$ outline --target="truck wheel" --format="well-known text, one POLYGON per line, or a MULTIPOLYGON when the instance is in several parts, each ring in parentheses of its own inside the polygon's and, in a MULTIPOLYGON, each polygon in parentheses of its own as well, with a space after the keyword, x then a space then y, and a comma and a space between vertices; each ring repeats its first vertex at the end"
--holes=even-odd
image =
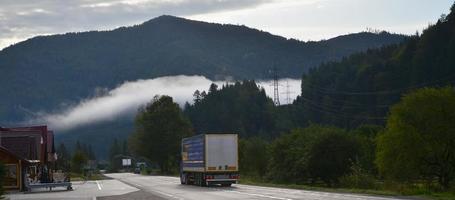
POLYGON ((186 184, 186 181, 185 174, 181 174, 180 177, 181 184, 186 184))
POLYGON ((185 174, 184 177, 184 184, 186 185, 190 185, 191 183, 189 179, 189 174, 185 174))
POLYGON ((224 183, 222 184, 221 185, 221 186, 225 187, 229 187, 233 184, 229 183, 224 183))
POLYGON ((207 186, 205 176, 205 174, 201 174, 201 179, 200 177, 201 184, 199 185, 203 187, 207 186))
POLYGON ((202 183, 201 178, 201 177, 200 173, 197 173, 195 177, 196 180, 195 181, 197 186, 202 186, 201 181, 202 183))

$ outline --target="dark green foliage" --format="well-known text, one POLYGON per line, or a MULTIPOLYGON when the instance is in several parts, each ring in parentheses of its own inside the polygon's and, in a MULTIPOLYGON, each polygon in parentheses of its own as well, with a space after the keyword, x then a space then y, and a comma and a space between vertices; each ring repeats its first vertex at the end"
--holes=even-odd
POLYGON ((256 138, 244 139, 239 140, 239 164, 242 175, 246 175, 263 179, 267 171, 268 162, 269 162, 268 144, 264 139, 256 138))
POLYGON ((121 168, 121 164, 118 158, 118 156, 124 155, 123 154, 122 149, 117 139, 118 138, 115 138, 112 143, 110 147, 109 151, 110 171, 115 172, 119 169, 121 168))
POLYGON ((284 134, 272 142, 270 149, 269 177, 273 180, 278 182, 297 183, 303 183, 310 182, 314 183, 320 180, 324 181, 328 185, 332 185, 338 182, 338 178, 348 173, 351 166, 356 157, 360 154, 360 145, 356 138, 352 137, 342 129, 312 124, 308 127, 304 129, 297 129, 288 134, 284 134))
POLYGON ((367 173, 373 175, 378 175, 377 168, 375 163, 376 155, 376 138, 379 133, 383 130, 383 126, 371 125, 363 125, 349 132, 356 138, 360 145, 360 153, 355 162, 355 168, 360 168, 362 173, 367 173))
POLYGON ((306 140, 307 135, 304 134, 302 128, 297 130, 293 130, 291 133, 285 134, 279 137, 272 142, 270 148, 270 161, 268 169, 268 177, 272 180, 278 182, 303 183, 306 179, 308 177, 306 169, 306 164, 307 156, 305 155, 307 151, 306 140))
POLYGON ((334 129, 318 137, 311 146, 308 152, 309 157, 308 160, 308 173, 310 174, 310 178, 314 181, 320 179, 329 186, 332 186, 338 184, 338 179, 349 172, 352 164, 360 153, 360 145, 356 139, 350 136, 342 130, 334 129))
POLYGON ((198 133, 221 132, 232 132, 239 133, 241 137, 250 137, 256 135, 260 135, 263 137, 269 137, 279 134, 274 131, 274 121, 272 112, 274 108, 273 103, 266 95, 264 90, 258 87, 255 81, 248 81, 244 81, 229 85, 223 85, 221 89, 217 91, 217 86, 212 84, 207 95, 202 95, 198 90, 194 94, 194 105, 186 104, 184 112, 190 118, 196 132, 198 133))
POLYGON ((62 150, 63 154, 62 155, 63 158, 60 164, 61 166, 66 167, 67 163, 65 162, 70 162, 70 168, 72 172, 77 173, 82 173, 85 167, 89 167, 87 166, 89 160, 96 160, 94 153, 90 144, 82 143, 78 140, 74 146, 75 146, 74 150, 71 158, 69 152, 67 152, 66 147, 62 144, 60 145, 59 150, 62 150), (70 160, 65 160, 66 158, 70 158, 70 160))
POLYGON ((339 179, 340 183, 341 186, 347 188, 369 189, 378 189, 377 179, 374 175, 367 171, 362 168, 358 163, 354 162, 350 169, 350 173, 343 176, 339 179))
POLYGON ((81 174, 83 171, 84 166, 87 164, 88 159, 86 154, 80 150, 76 150, 73 155, 71 161, 71 170, 72 172, 81 174))
POLYGON ((56 150, 57 154, 57 162, 56 160, 57 169, 63 170, 64 172, 68 172, 72 169, 70 167, 72 158, 70 153, 65 146, 64 143, 60 143, 60 144, 56 150))
POLYGON ((109 152, 109 158, 111 159, 115 157, 117 155, 123 154, 122 153, 122 149, 119 144, 118 140, 115 138, 110 147, 109 152))
POLYGON ((172 98, 168 96, 157 96, 145 107, 140 109, 136 117, 135 130, 130 136, 129 141, 129 147, 135 155, 145 157, 154 162, 160 167, 162 173, 173 173, 177 171, 180 158, 180 143, 182 138, 192 135, 192 128, 190 122, 183 114, 177 103, 174 103, 172 98))
POLYGON ((131 155, 128 148, 128 140, 119 141, 116 137, 113 141, 109 148, 109 170, 113 172, 117 172, 122 166, 122 159, 126 157, 127 156, 131 156, 131 155))
POLYGON ((388 46, 374 50, 369 50, 363 53, 353 55, 338 62, 329 62, 311 70, 303 76, 302 87, 302 94, 296 104, 304 121, 311 121, 316 123, 331 124, 351 129, 366 123, 383 125, 390 106, 399 101, 401 94, 417 88, 428 86, 442 86, 455 83, 455 43, 455 19, 452 12, 444 20, 440 20, 434 25, 425 30, 421 36, 413 36, 401 44, 388 46))
POLYGON ((400 102, 391 109, 391 113, 388 119, 385 131, 378 137, 377 162, 380 172, 387 177, 395 180, 406 181, 410 181, 417 180, 424 177, 431 180, 436 177, 440 185, 447 189, 455 177, 455 92, 453 87, 446 87, 441 89, 427 88, 421 89, 409 94, 405 95, 400 102))

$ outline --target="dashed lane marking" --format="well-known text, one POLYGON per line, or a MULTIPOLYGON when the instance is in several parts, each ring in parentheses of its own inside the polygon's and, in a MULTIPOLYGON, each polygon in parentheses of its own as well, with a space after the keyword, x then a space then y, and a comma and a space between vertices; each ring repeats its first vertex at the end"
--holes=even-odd
POLYGON ((102 190, 102 187, 100 183, 98 182, 100 181, 96 181, 97 186, 99 190, 102 190))

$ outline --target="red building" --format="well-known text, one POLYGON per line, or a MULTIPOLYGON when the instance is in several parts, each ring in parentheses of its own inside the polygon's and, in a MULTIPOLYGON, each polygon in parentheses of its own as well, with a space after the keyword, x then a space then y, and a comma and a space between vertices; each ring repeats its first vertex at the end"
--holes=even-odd
POLYGON ((46 126, 34 126, 30 127, 26 127, 4 128, 0 127, 0 159, 7 167, 7 176, 9 173, 10 185, 5 185, 7 189, 18 189, 22 190, 24 177, 25 178, 37 179, 38 176, 42 180, 49 180, 52 164, 56 159, 56 155, 55 153, 53 132, 48 130, 46 126), (16 185, 13 185, 13 178, 16 178, 16 185))
POLYGON ((23 170, 24 170, 26 166, 30 166, 31 163, 30 163, 25 159, 7 150, 7 149, 0 146, 0 156, 1 160, 5 165, 6 173, 4 179, 4 187, 7 189, 16 189, 23 190, 23 183, 22 185, 23 175, 25 174, 23 170))

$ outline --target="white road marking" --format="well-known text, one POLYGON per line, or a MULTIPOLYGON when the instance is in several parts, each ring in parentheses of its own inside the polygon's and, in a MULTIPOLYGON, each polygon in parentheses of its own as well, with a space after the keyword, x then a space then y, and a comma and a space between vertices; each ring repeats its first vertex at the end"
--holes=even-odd
POLYGON ((254 193, 241 192, 235 191, 228 191, 231 192, 241 194, 243 194, 253 196, 268 198, 274 199, 285 200, 293 200, 289 198, 278 197, 267 195, 258 194, 254 193))
MULTIPOLYGON (((238 184, 231 188, 224 188, 208 187, 209 192, 210 190, 214 191, 206 194, 213 197, 217 197, 217 193, 222 195, 223 199, 236 199, 240 198, 259 199, 282 200, 309 199, 319 200, 326 199, 351 200, 358 200, 362 199, 369 200, 386 200, 399 199, 395 197, 382 197, 374 196, 337 193, 331 193, 318 191, 300 190, 267 187, 253 186, 238 184)), ((205 187, 200 190, 184 186, 180 187, 175 187, 175 185, 180 185, 178 178, 171 177, 151 176, 141 176, 125 178, 123 174, 116 174, 112 177, 119 176, 117 179, 121 179, 130 184, 141 188, 151 193, 154 193, 166 199, 174 200, 191 199, 196 200, 199 192, 201 196, 206 191, 207 191, 205 187), (181 188, 181 193, 176 191, 181 188), (130 182, 138 182, 142 184, 132 183, 130 182)), ((203 198, 207 200, 211 198, 203 198)))
POLYGON ((135 183, 131 183, 133 182, 129 183, 137 187, 142 188, 142 185, 135 183))
POLYGON ((156 190, 154 190, 152 191, 169 197, 175 199, 182 200, 184 199, 177 196, 171 194, 156 190))
MULTIPOLYGON (((154 190, 152 191, 162 195, 175 199, 182 200, 184 199, 177 196, 171 194, 156 190, 154 190)), ((143 186, 137 183, 129 182, 128 183, 133 185, 137 187, 139 188, 137 189, 144 188, 143 186)), ((122 179, 122 180, 126 181, 123 179, 122 179)))
POLYGON ((102 190, 102 188, 99 182, 100 181, 96 181, 97 186, 99 190, 102 190))
POLYGON ((235 193, 240 194, 252 196, 267 198, 273 199, 284 200, 293 200, 293 199, 281 197, 278 197, 269 195, 259 194, 254 193, 244 192, 229 190, 225 190, 213 188, 214 189, 219 191, 235 193))

